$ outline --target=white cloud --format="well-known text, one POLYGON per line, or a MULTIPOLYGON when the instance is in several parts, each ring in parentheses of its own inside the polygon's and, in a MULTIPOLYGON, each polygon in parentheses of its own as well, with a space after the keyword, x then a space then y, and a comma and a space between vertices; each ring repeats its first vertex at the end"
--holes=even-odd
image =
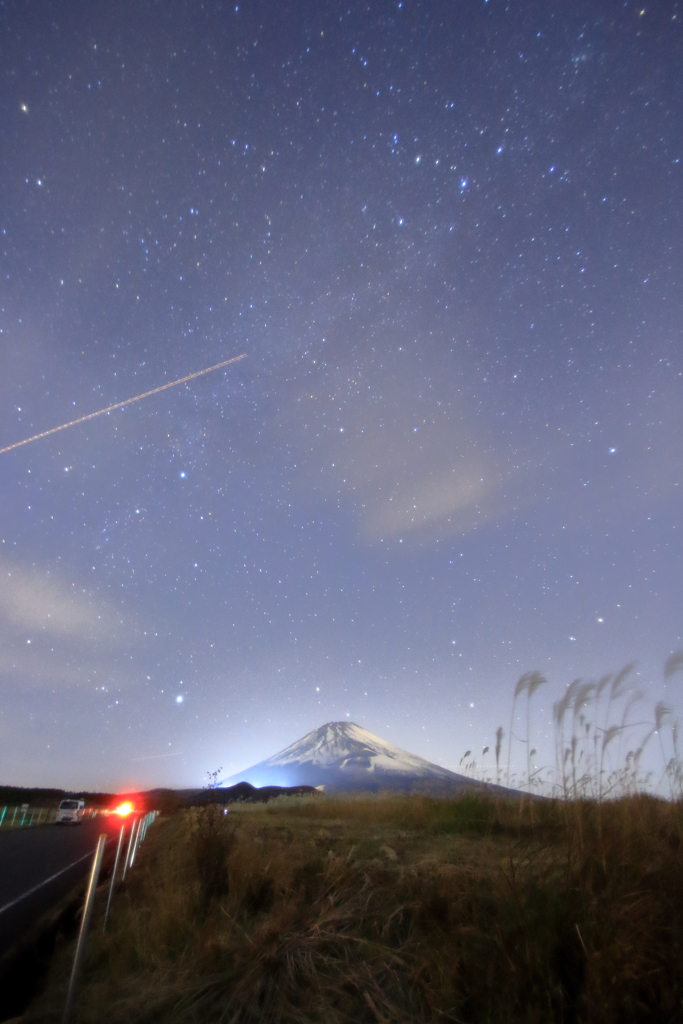
POLYGON ((0 674, 9 688, 41 688, 124 685, 129 680, 119 664, 122 655, 129 653, 136 640, 131 641, 131 630, 124 627, 120 614, 106 603, 90 594, 81 586, 51 571, 43 572, 3 558, 0 562, 0 674))
POLYGON ((0 563, 0 635, 14 634, 18 631, 45 633, 54 637, 73 637, 85 640, 102 640, 116 632, 121 625, 120 616, 105 604, 93 600, 83 588, 63 580, 53 573, 41 573, 4 559, 0 563))

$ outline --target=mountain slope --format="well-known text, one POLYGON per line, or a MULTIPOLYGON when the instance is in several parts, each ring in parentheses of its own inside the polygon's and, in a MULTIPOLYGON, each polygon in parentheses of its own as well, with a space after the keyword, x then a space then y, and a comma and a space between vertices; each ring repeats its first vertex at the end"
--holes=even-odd
POLYGON ((349 791, 376 791, 382 789, 423 792, 468 790, 510 792, 502 788, 481 783, 458 774, 405 751, 381 739, 354 723, 348 722, 330 722, 311 732, 273 756, 223 781, 220 785, 231 785, 239 781, 246 781, 256 786, 274 785, 287 786, 303 785, 324 786, 326 790, 349 791))

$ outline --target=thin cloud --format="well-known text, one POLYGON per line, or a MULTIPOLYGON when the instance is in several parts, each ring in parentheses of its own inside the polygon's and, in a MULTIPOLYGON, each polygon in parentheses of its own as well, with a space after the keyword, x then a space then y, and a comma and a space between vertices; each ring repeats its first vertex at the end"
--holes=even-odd
POLYGON ((128 675, 118 662, 136 645, 137 632, 125 627, 119 612, 87 592, 84 588, 54 572, 42 572, 7 558, 0 561, 0 676, 11 689, 33 689, 121 687, 131 682, 128 675))
POLYGON ((92 599, 84 589, 61 579, 53 573, 46 574, 3 559, 0 563, 0 635, 7 637, 20 631, 58 637, 72 637, 84 640, 100 641, 118 631, 122 624, 120 616, 104 603, 92 599))

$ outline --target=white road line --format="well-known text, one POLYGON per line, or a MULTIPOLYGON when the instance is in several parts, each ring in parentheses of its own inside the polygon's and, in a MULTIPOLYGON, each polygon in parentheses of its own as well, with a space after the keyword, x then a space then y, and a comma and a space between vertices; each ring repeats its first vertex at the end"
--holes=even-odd
POLYGON ((78 859, 28 890, 21 895, 0 908, 0 915, 17 904, 22 900, 32 894, 84 860, 93 856, 94 849, 78 859))

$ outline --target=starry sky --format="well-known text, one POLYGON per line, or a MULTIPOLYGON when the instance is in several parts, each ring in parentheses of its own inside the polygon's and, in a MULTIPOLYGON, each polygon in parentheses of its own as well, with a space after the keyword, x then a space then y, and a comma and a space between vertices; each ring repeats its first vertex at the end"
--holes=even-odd
POLYGON ((662 680, 662 662, 683 645, 681 517, 683 454, 683 3, 604 0, 372 0, 53 2, 4 0, 0 172, 0 447, 243 353, 243 361, 0 456, 0 776, 3 783, 101 787, 203 785, 209 771, 238 772, 329 720, 350 720, 414 753, 455 769, 465 748, 492 743, 520 673, 538 668, 550 682, 534 699, 538 743, 551 742, 551 705, 574 677, 594 678, 636 660, 637 682, 648 698, 681 705, 679 682, 662 680))

